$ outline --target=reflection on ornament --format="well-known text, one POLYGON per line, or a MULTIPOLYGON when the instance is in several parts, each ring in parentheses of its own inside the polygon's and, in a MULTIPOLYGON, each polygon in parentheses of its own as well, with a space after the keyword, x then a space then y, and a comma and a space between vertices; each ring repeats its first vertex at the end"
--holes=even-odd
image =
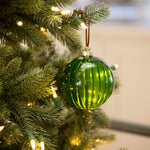
POLYGON ((18 21, 17 24, 18 26, 22 26, 23 24, 23 22, 22 21, 18 21))
POLYGON ((0 126, 0 130, 1 132, 4 128, 4 126, 0 126))
POLYGON ((55 6, 51 7, 51 10, 53 11, 57 11, 61 10, 57 7, 53 7, 55 6))
POLYGON ((31 139, 30 143, 33 150, 35 150, 35 140, 33 139, 31 139))

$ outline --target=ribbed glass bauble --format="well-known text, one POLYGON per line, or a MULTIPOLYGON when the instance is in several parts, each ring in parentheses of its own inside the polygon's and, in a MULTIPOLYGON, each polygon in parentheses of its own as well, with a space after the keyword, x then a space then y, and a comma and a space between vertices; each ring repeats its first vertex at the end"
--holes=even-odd
POLYGON ((92 56, 83 56, 75 59, 68 64, 65 69, 62 77, 61 86, 62 92, 65 97, 68 101, 70 103, 77 108, 82 109, 88 109, 95 108, 101 105, 106 102, 106 101, 110 96, 111 95, 113 90, 114 80, 112 72, 109 66, 104 62, 100 59, 92 56))

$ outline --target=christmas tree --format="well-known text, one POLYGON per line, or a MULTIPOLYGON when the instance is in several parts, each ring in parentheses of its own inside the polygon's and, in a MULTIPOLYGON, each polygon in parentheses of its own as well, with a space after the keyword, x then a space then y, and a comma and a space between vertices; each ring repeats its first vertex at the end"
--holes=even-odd
MULTIPOLYGON (((72 4, 74 0, 0 0, 0 150, 28 150, 32 149, 41 150, 94 150, 97 143, 102 144, 109 142, 113 139, 113 135, 110 135, 101 129, 109 127, 109 120, 100 108, 92 109, 79 109, 74 107, 68 103, 63 95, 61 88, 61 79, 64 67, 74 58, 81 55, 81 53, 84 48, 77 31, 81 29, 81 25, 86 28, 86 24, 79 13, 80 8, 77 8, 76 11, 71 11, 65 10, 65 7, 72 4), (63 45, 70 51, 65 51, 64 55, 60 55, 57 51, 58 48, 56 43, 59 41, 63 45)), ((109 14, 109 8, 107 4, 94 2, 83 9, 84 19, 92 25, 106 18, 109 14)))

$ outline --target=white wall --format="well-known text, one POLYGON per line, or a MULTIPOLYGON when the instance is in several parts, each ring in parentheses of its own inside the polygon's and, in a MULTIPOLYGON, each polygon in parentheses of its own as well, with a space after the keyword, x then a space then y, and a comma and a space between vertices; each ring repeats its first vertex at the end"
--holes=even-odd
MULTIPOLYGON (((112 95, 110 99, 101 107, 107 115, 111 118, 137 123, 148 125, 150 125, 150 32, 149 28, 142 26, 128 25, 107 23, 102 23, 92 27, 91 32, 91 39, 90 46, 93 51, 93 54, 98 57, 101 58, 110 65, 115 64, 113 63, 118 63, 120 67, 116 72, 120 79, 121 85, 120 89, 118 93, 112 95)), ((128 147, 129 149, 134 150, 133 147, 137 150, 141 150, 141 147, 147 147, 142 150, 150 150, 150 138, 145 142, 146 137, 144 137, 142 141, 138 135, 129 135, 125 133, 118 133, 117 131, 116 135, 122 139, 117 138, 117 142, 112 145, 111 150, 115 149, 118 146, 118 148, 122 145, 128 147), (133 145, 131 144, 131 140, 133 140, 133 145), (115 144, 120 144, 116 145, 115 144)), ((82 34, 84 40, 84 31, 80 34, 82 34)))

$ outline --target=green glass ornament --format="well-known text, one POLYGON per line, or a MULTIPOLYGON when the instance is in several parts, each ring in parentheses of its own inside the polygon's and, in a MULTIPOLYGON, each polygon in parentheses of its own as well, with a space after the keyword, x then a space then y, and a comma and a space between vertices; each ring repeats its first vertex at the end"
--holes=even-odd
POLYGON ((114 84, 114 78, 111 70, 109 66, 104 62, 100 59, 92 56, 83 56, 75 59, 68 64, 65 69, 62 77, 61 86, 62 92, 65 97, 68 101, 70 103, 77 108, 82 109, 88 109, 95 108, 105 103, 112 93, 114 84))

